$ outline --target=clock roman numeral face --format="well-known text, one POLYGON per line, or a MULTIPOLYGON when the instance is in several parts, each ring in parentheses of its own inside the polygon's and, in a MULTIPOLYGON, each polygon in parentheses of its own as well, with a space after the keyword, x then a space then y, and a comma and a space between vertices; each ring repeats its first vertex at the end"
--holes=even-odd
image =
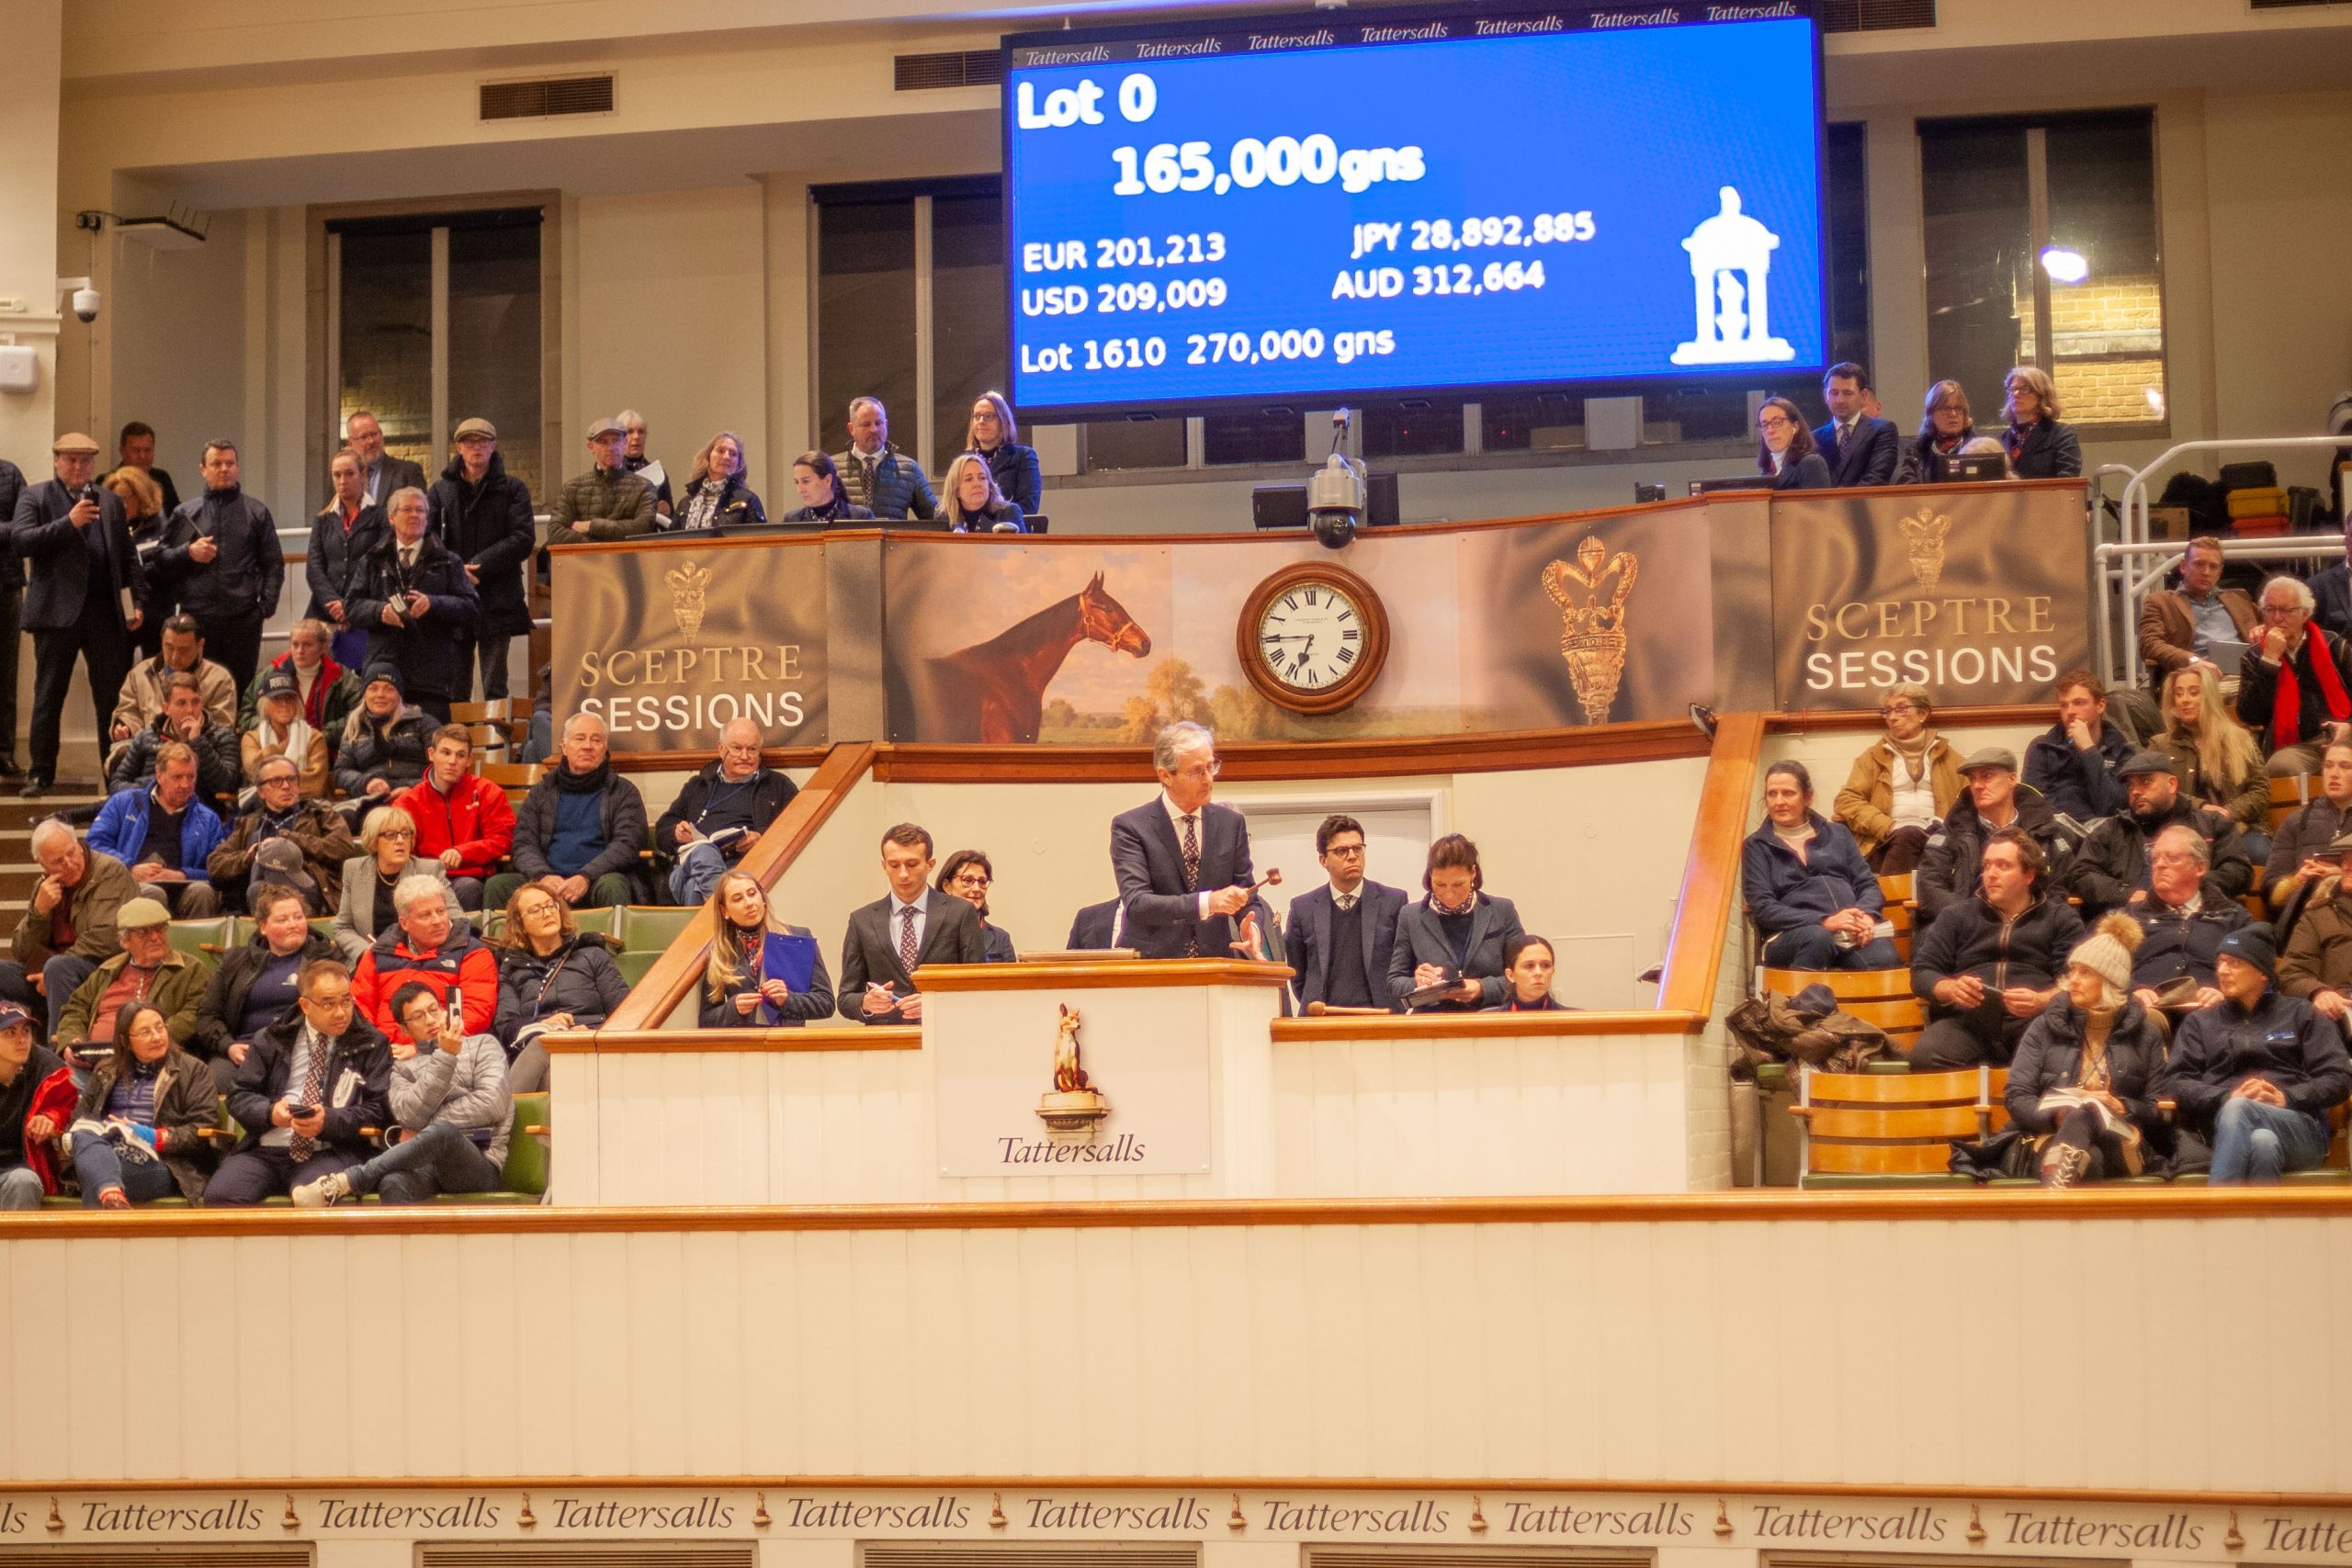
POLYGON ((1346 678, 1358 658, 1363 634, 1359 608, 1347 594, 1330 585, 1306 583, 1291 590, 1271 602, 1262 615, 1258 630, 1260 655, 1270 674, 1285 685, 1303 693, 1331 687, 1346 678))

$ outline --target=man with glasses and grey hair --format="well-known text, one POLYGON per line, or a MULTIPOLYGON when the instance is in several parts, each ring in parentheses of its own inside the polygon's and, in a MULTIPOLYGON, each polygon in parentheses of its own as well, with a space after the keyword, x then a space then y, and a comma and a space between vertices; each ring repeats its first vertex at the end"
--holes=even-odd
POLYGON ((729 720, 721 730, 719 758, 687 781, 672 807, 655 824, 653 840, 658 850, 675 860, 667 882, 674 904, 691 907, 707 902, 728 868, 739 863, 795 795, 797 789, 787 776, 762 765, 760 727, 748 717, 729 720))
POLYGON ((1213 734, 1201 725, 1181 720, 1161 730, 1154 747, 1154 767, 1162 788, 1159 798, 1113 819, 1110 853, 1125 915, 1125 941, 1146 957, 1227 957, 1238 935, 1235 920, 1247 908, 1254 881, 1246 821, 1239 812, 1211 800, 1219 768, 1213 734))
POLYGON ((16 1001, 49 1020, 51 1033, 68 997, 101 963, 120 951, 115 916, 121 904, 138 891, 128 867, 116 857, 86 849, 71 827, 52 817, 34 825, 28 847, 42 874, 15 930, 9 958, 0 961, 0 998, 16 1001))
POLYGON ((2310 625, 2315 601, 2310 587, 2297 578, 2282 575, 2267 580, 2256 603, 2262 625, 2243 659, 2236 701, 2238 716, 2256 733, 2272 778, 2320 773, 2326 743, 2352 719, 2352 647, 2338 636, 2310 625))

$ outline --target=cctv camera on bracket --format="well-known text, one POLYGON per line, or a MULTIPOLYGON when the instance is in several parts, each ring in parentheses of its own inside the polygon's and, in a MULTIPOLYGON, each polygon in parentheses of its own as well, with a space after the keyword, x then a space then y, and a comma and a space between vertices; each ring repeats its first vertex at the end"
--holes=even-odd
POLYGON ((58 288, 61 304, 69 303, 75 317, 85 323, 94 322, 101 313, 102 299, 88 276, 58 279, 58 288))

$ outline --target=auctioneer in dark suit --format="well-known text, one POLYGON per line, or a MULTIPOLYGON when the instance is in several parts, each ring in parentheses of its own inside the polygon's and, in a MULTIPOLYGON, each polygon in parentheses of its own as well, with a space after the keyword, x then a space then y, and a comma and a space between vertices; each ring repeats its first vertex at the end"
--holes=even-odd
POLYGON ((1442 1002, 1417 1010, 1439 1011, 1471 1010, 1496 1006, 1510 994, 1503 956, 1507 943, 1523 933, 1513 902, 1482 893, 1476 895, 1464 947, 1457 953, 1429 897, 1407 905, 1400 913, 1388 966, 1389 993, 1399 1004, 1413 989, 1416 966, 1430 963, 1453 969, 1460 978, 1479 980, 1482 996, 1476 1003, 1442 1002))
POLYGON ((1393 1003, 1386 978, 1398 918, 1408 900, 1405 891, 1365 879, 1359 884, 1350 910, 1340 912, 1329 882, 1291 900, 1285 957, 1296 975, 1295 990, 1301 1010, 1319 1001, 1329 1006, 1388 1008, 1393 1003), (1336 943, 1335 935, 1344 931, 1350 940, 1336 943))
POLYGON ((1163 796, 1114 818, 1110 845, 1113 866, 1125 916, 1125 942, 1147 958, 1230 957, 1236 932, 1230 918, 1219 916, 1199 919, 1200 894, 1231 886, 1248 888, 1254 883, 1246 821, 1238 810, 1208 802, 1199 811, 1200 856, 1197 877, 1187 879, 1178 830, 1163 796))
MULTIPOLYGON (((899 1008, 870 1016, 862 1010, 867 984, 891 984, 894 995, 902 998, 917 990, 908 967, 900 961, 896 897, 887 893, 883 898, 851 912, 845 934, 837 1009, 842 1017, 871 1024, 905 1023, 899 1008)), ((917 967, 929 964, 978 964, 984 961, 984 938, 978 911, 966 899, 933 889, 924 893, 919 923, 917 967)))
POLYGON ((1851 441, 1842 443, 1838 438, 1839 426, 1834 419, 1813 432, 1816 446, 1829 469, 1835 489, 1890 485, 1899 458, 1900 435, 1893 421, 1860 414, 1856 421, 1851 441))

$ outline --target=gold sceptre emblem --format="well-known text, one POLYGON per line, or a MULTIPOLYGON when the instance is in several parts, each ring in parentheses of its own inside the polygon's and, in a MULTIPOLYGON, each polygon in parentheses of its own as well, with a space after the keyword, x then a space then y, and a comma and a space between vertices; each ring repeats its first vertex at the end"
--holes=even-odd
POLYGON ((1589 724, 1606 723, 1621 683, 1627 652, 1624 607, 1638 573, 1638 559, 1631 550, 1611 555, 1598 536, 1588 536, 1577 544, 1575 561, 1554 560, 1545 567, 1542 579, 1545 591, 1562 609, 1561 649, 1574 691, 1589 724), (1604 585, 1613 577, 1615 586, 1604 594, 1604 585))
POLYGON ((709 570, 695 562, 688 562, 667 572, 664 578, 673 591, 673 609, 681 633, 690 640, 697 636, 705 615, 707 589, 713 576, 709 570))
POLYGON ((1098 1124, 1110 1111, 1106 1098, 1093 1088, 1080 1060, 1080 1013, 1062 1003, 1053 1054, 1053 1089, 1041 1097, 1036 1111, 1047 1127, 1049 1138, 1056 1143, 1091 1143, 1098 1124))
POLYGON ((1923 506, 1917 516, 1901 519, 1899 525, 1906 542, 1909 567, 1921 590, 1931 592, 1936 588, 1945 563, 1946 542, 1951 525, 1950 518, 1923 506))

